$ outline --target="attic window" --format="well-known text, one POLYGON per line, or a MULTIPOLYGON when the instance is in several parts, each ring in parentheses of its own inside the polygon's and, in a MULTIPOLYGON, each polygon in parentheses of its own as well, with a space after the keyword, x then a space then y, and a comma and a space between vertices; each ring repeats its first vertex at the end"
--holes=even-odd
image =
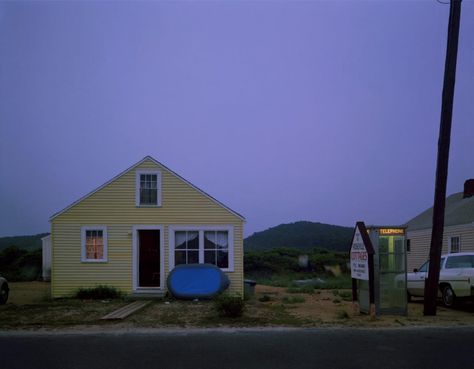
POLYGON ((161 172, 157 171, 136 171, 136 206, 161 206, 161 172))

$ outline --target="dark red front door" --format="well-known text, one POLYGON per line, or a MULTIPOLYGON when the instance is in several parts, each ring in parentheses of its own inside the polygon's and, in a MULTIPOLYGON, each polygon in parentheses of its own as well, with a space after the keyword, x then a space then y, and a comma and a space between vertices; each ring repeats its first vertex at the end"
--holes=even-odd
POLYGON ((160 230, 139 230, 139 274, 138 287, 160 287, 160 282, 161 278, 160 273, 160 230))

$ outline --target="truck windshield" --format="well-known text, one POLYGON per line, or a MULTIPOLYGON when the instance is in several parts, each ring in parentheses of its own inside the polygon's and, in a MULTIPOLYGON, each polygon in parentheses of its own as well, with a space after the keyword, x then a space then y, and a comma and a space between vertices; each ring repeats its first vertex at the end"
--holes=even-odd
MULTIPOLYGON (((418 272, 428 272, 429 268, 429 261, 426 261, 418 270, 418 272)), ((443 265, 445 260, 444 256, 440 261, 440 269, 443 269, 443 265)))

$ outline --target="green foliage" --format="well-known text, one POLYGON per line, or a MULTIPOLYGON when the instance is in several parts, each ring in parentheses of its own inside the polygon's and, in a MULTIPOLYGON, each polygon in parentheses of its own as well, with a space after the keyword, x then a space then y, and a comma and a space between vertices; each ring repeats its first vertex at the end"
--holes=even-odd
POLYGON ((304 303, 306 301, 304 297, 300 296, 291 296, 289 297, 284 297, 282 300, 283 303, 290 304, 304 303))
POLYGON ((0 250, 2 250, 12 246, 16 246, 17 248, 32 251, 37 249, 41 249, 42 245, 41 238, 49 234, 47 233, 41 233, 41 234, 26 236, 1 237, 0 238, 0 250))
POLYGON ((332 277, 325 279, 325 283, 323 287, 320 288, 325 289, 351 289, 352 287, 352 282, 350 274, 343 274, 343 275, 336 277, 332 277))
POLYGON ((335 277, 331 275, 311 272, 299 272, 277 274, 275 273, 263 273, 256 272, 252 273, 246 273, 246 278, 250 278, 256 280, 258 284, 265 285, 290 288, 299 287, 294 285, 295 280, 318 278, 323 278, 324 283, 314 287, 315 289, 315 293, 317 293, 319 289, 351 289, 352 285, 350 274, 345 274, 335 277))
POLYGON ((257 283, 263 285, 267 285, 281 287, 292 287, 294 279, 302 279, 300 273, 280 273, 282 274, 263 272, 264 273, 256 272, 251 273, 246 273, 246 278, 248 277, 257 281, 257 283))
POLYGON ((342 311, 338 311, 336 316, 338 320, 339 319, 349 319, 350 317, 348 313, 344 310, 340 310, 342 311))
POLYGON ((80 299, 112 299, 119 298, 123 295, 119 290, 112 286, 103 285, 99 285, 91 288, 79 288, 74 295, 75 298, 80 299))
POLYGON ((316 247, 332 250, 344 251, 348 252, 350 248, 350 243, 353 231, 353 228, 305 221, 298 221, 298 222, 287 224, 282 224, 264 231, 255 233, 248 237, 244 241, 244 250, 268 250, 273 248, 288 247, 299 249, 310 250, 316 247))
POLYGON ((13 246, 11 246, 4 249, 0 252, 0 269, 1 275, 10 281, 29 281, 36 280, 41 276, 42 262, 42 249, 30 251, 13 246))
POLYGON ((224 294, 219 296, 214 300, 216 310, 220 316, 225 317, 236 318, 242 316, 245 305, 244 300, 238 296, 233 296, 224 294))
POLYGON ((327 273, 324 266, 334 266, 338 265, 343 273, 347 272, 347 264, 349 260, 349 253, 341 252, 336 252, 319 249, 315 249, 305 252, 308 256, 309 262, 308 268, 303 268, 298 265, 298 256, 302 254, 301 250, 288 248, 275 248, 275 249, 264 251, 246 251, 244 255, 244 267, 246 273, 255 273, 271 275, 272 274, 286 274, 300 272, 306 272, 327 273))
POLYGON ((336 296, 340 298, 345 301, 352 301, 352 292, 350 291, 345 291, 333 290, 332 292, 334 296, 336 296))
POLYGON ((300 271, 301 269, 298 264, 298 256, 301 252, 298 250, 281 248, 267 251, 251 251, 245 253, 244 258, 245 271, 248 272, 256 271, 263 272, 271 272, 278 273, 294 271, 300 271))
POLYGON ((314 287, 310 285, 305 285, 307 286, 294 286, 287 288, 286 292, 291 293, 301 293, 312 294, 316 291, 314 291, 314 287))
POLYGON ((313 250, 313 253, 308 254, 309 258, 309 264, 312 270, 320 272, 325 272, 324 266, 333 266, 338 265, 343 273, 348 272, 347 262, 349 261, 349 253, 343 252, 331 252, 326 250, 313 250), (326 251, 322 253, 321 251, 326 251))

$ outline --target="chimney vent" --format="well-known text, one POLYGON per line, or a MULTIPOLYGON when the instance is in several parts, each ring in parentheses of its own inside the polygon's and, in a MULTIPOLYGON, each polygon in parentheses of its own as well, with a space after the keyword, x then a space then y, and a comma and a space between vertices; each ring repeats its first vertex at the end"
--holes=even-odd
POLYGON ((463 198, 467 198, 473 196, 474 194, 474 179, 469 179, 465 181, 464 185, 464 189, 463 198))

